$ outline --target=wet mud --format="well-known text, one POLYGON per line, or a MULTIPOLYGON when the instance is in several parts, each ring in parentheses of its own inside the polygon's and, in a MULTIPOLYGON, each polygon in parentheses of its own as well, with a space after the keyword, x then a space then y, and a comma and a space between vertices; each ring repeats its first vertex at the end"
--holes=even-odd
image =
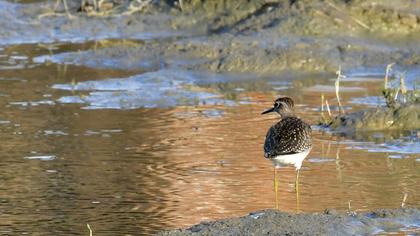
POLYGON ((145 69, 152 70, 158 68, 177 67, 193 70, 205 70, 215 72, 240 72, 275 73, 286 70, 325 71, 334 72, 340 64, 343 68, 366 67, 382 65, 392 62, 405 66, 416 65, 420 62, 420 53, 416 43, 416 37, 420 32, 420 19, 416 10, 417 2, 406 1, 397 6, 391 1, 306 1, 278 1, 182 1, 182 6, 177 2, 158 1, 151 3, 138 14, 132 13, 127 3, 111 13, 102 15, 92 15, 78 11, 78 1, 74 1, 70 8, 71 18, 62 12, 64 7, 54 8, 54 2, 47 1, 41 4, 17 4, 1 2, 2 19, 0 19, 0 35, 4 35, 1 44, 99 41, 109 39, 147 40, 137 45, 129 44, 108 44, 95 50, 60 54, 38 60, 49 60, 59 63, 75 63, 99 68, 106 67, 125 69, 145 69), (168 39, 159 42, 151 39, 168 39))
POLYGON ((359 111, 344 115, 335 117, 331 122, 325 126, 332 129, 337 132, 345 133, 347 132, 385 130, 415 130, 420 128, 420 121, 419 117, 420 113, 420 104, 407 104, 397 108, 381 107, 359 111))
MULTIPOLYGON (((369 235, 381 233, 402 232, 404 227, 407 232, 412 227, 418 227, 420 220, 420 210, 413 208, 406 209, 402 208, 393 210, 387 209, 383 209, 361 214, 350 213, 350 214, 339 213, 333 210, 327 210, 323 213, 310 213, 292 214, 274 210, 264 210, 251 213, 246 216, 209 222, 203 222, 186 229, 180 229, 158 233, 157 235, 369 235)), ((418 232, 413 229, 413 233, 418 232)))

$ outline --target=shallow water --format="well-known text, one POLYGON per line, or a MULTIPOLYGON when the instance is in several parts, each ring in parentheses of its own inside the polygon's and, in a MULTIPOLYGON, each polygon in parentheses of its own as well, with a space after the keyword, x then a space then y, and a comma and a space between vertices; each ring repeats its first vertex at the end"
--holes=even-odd
MULTIPOLYGON (((243 75, 211 75, 196 73, 159 71, 149 74, 136 71, 122 71, 111 69, 94 69, 82 66, 54 64, 49 62, 35 63, 32 58, 53 53, 89 48, 92 44, 80 45, 62 45, 51 51, 36 45, 11 46, 0 49, 0 103, 3 107, 0 119, 1 156, 0 234, 8 235, 27 234, 35 235, 58 234, 87 235, 87 222, 97 235, 153 233, 161 230, 187 226, 203 221, 243 215, 251 211, 275 207, 272 164, 263 158, 262 147, 266 131, 278 119, 273 115, 260 116, 260 112, 272 105, 272 101, 278 94, 292 96, 296 101, 298 115, 314 125, 319 119, 320 93, 324 93, 334 109, 335 102, 332 76, 326 75, 297 75, 249 78, 243 75), (172 83, 169 76, 175 76, 178 80, 172 83)), ((314 147, 304 163, 300 178, 299 207, 293 187, 295 172, 293 168, 280 169, 280 210, 292 212, 318 212, 330 207, 346 211, 350 202, 352 211, 366 211, 379 208, 395 208, 400 206, 404 193, 409 194, 405 205, 419 207, 420 191, 418 184, 420 179, 419 162, 420 144, 417 132, 385 134, 379 132, 359 134, 352 138, 335 136, 320 131, 314 126, 314 147)), ((381 80, 371 75, 364 75, 367 79, 354 78, 343 82, 342 100, 348 110, 359 109, 373 104, 356 98, 378 95, 381 80)))

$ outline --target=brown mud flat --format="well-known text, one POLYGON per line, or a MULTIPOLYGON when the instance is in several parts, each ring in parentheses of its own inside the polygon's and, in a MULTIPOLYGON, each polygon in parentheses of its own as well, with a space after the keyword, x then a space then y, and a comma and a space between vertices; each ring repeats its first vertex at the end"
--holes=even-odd
POLYGON ((418 227, 420 223, 420 210, 416 208, 401 208, 399 209, 381 209, 366 213, 354 214, 349 214, 339 213, 333 210, 327 210, 323 213, 310 213, 292 214, 274 210, 263 210, 251 213, 246 216, 221 220, 210 222, 203 222, 186 229, 179 229, 161 232, 156 235, 259 235, 369 235, 384 232, 399 232, 412 230, 413 233, 419 232, 418 227))
POLYGON ((417 2, 407 1, 397 4, 392 1, 340 1, 336 0, 324 1, 286 1, 282 0, 264 1, 196 1, 153 1, 142 9, 130 7, 129 1, 114 1, 124 3, 120 6, 115 3, 108 13, 103 15, 99 9, 94 15, 78 10, 81 1, 69 1, 71 18, 66 15, 62 4, 54 10, 55 1, 25 4, 1 3, 0 35, 4 36, 0 44, 100 41, 110 39, 147 40, 136 45, 130 44, 107 44, 106 46, 84 52, 71 52, 53 61, 59 63, 75 63, 96 67, 109 67, 125 69, 141 69, 152 70, 170 67, 193 70, 206 70, 212 72, 235 72, 276 73, 287 70, 302 70, 314 72, 334 72, 341 64, 343 69, 358 67, 381 66, 393 62, 403 66, 412 66, 420 63, 420 52, 416 43, 416 35, 420 34, 420 19, 417 2), (138 9, 133 13, 130 9, 138 9))
POLYGON ((335 117, 331 122, 325 126, 337 132, 348 132, 365 130, 363 131, 386 130, 412 130, 420 128, 420 104, 408 104, 397 108, 381 107, 354 112, 346 115, 335 117))

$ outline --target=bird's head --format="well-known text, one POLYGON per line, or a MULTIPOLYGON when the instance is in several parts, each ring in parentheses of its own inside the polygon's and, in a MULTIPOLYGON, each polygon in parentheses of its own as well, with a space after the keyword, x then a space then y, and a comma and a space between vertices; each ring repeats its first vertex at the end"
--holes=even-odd
POLYGON ((294 101, 291 98, 287 97, 281 97, 277 99, 276 99, 274 103, 272 108, 266 110, 261 114, 266 114, 272 112, 276 112, 282 117, 284 117, 288 115, 293 114, 294 101))

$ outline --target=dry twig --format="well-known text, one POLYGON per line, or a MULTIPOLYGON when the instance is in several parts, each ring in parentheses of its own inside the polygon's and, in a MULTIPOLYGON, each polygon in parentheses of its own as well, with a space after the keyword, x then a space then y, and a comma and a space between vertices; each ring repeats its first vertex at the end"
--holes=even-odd
POLYGON ((137 1, 132 1, 130 4, 129 9, 128 11, 123 13, 123 15, 130 15, 136 12, 142 11, 146 6, 152 2, 152 0, 135 0, 137 1), (135 5, 136 3, 140 5, 136 6, 135 5))
POLYGON ((89 236, 93 236, 93 233, 91 228, 89 224, 86 224, 89 231, 89 236))
POLYGON ((392 66, 396 64, 395 63, 391 63, 386 66, 386 70, 384 80, 384 88, 385 90, 388 89, 388 81, 389 75, 392 70, 392 66))
POLYGON ((331 119, 332 116, 329 104, 327 99, 326 98, 325 102, 328 114, 330 117, 331 119))
POLYGON ((339 107, 340 114, 344 114, 344 110, 341 104, 341 103, 339 95, 339 87, 340 79, 345 78, 345 77, 346 76, 342 75, 341 70, 341 66, 340 66, 338 71, 336 72, 337 76, 337 78, 335 84, 336 96, 339 107))
POLYGON ((404 208, 405 206, 408 195, 407 193, 404 193, 403 199, 401 204, 401 208, 404 208))

